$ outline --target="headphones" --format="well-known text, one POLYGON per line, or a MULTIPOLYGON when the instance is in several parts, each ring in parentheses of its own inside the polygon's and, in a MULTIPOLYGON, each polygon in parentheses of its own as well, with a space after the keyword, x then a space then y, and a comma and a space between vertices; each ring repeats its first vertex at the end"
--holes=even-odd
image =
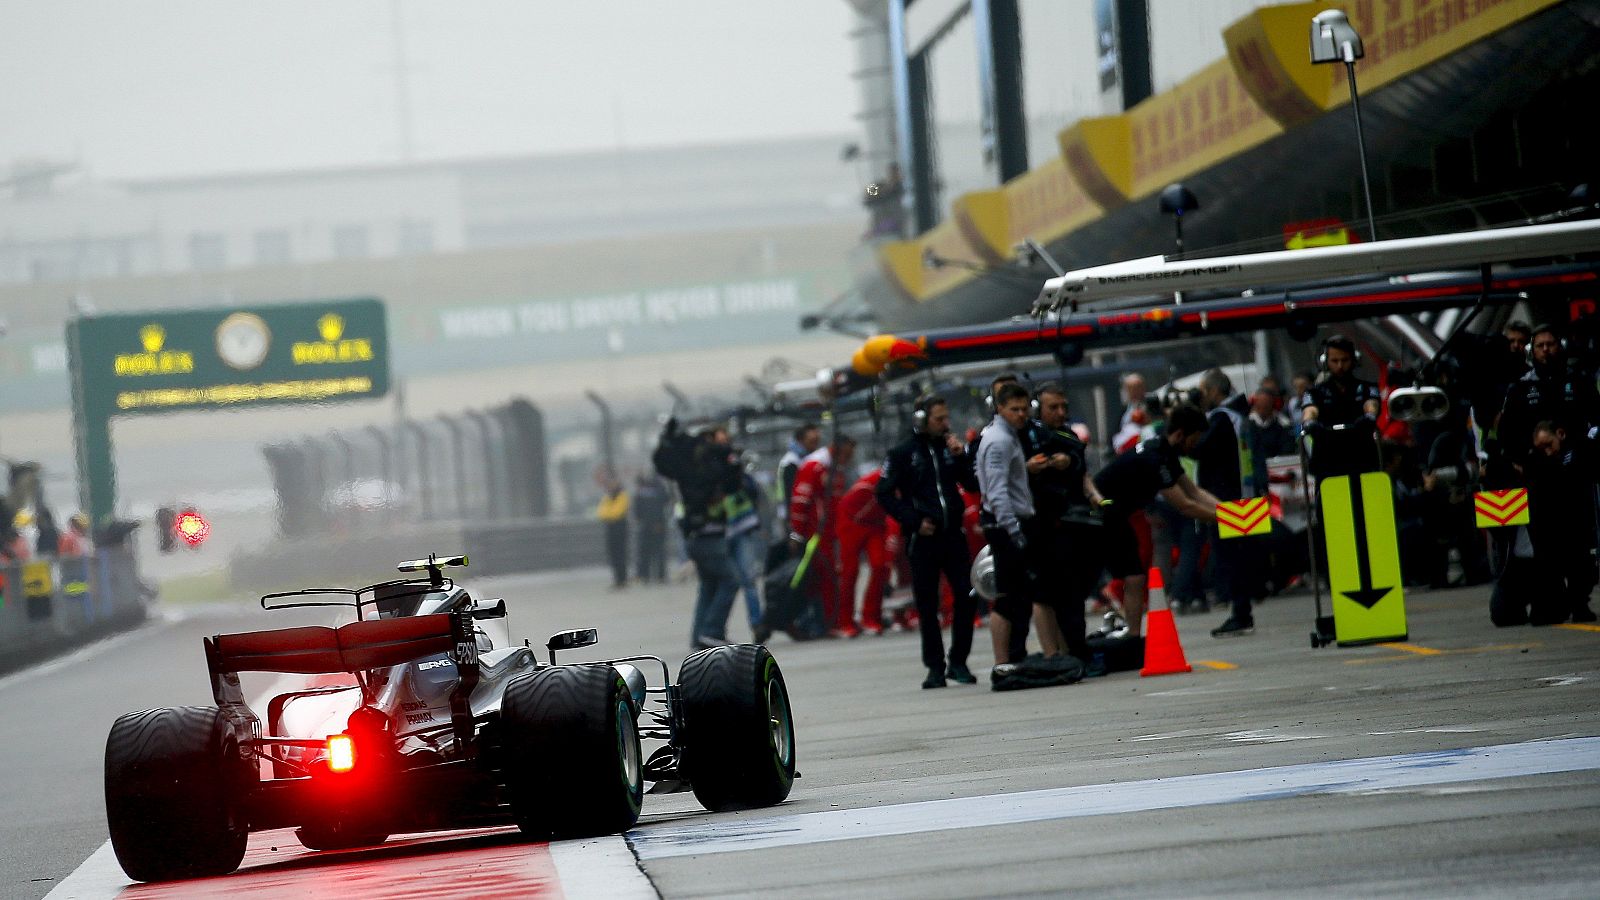
POLYGON ((1321 349, 1317 358, 1317 367, 1320 372, 1327 372, 1327 350, 1331 347, 1336 347, 1351 353, 1353 360, 1353 367, 1359 367, 1363 359, 1362 354, 1351 339, 1341 334, 1334 334, 1329 336, 1322 342, 1321 349))
POLYGON ((1528 344, 1524 352, 1525 363, 1530 366, 1534 365, 1533 346, 1533 340, 1538 334, 1549 333, 1558 336, 1558 344, 1560 351, 1564 354, 1568 348, 1567 338, 1559 336, 1559 332, 1553 326, 1543 324, 1534 326, 1530 335, 1528 344))
MULTIPOLYGON (((1059 394, 1066 400, 1066 391, 1060 383, 1053 381, 1048 381, 1041 384, 1035 389, 1033 397, 1030 401, 1030 412, 1033 418, 1037 419, 1041 412, 1040 396, 1046 393, 1054 393, 1059 394)), ((1068 405, 1070 410, 1070 401, 1068 405)))
POLYGON ((918 395, 913 404, 912 421, 913 432, 919 434, 925 433, 929 415, 928 411, 930 407, 944 402, 940 397, 930 394, 918 395))
POLYGON ((997 392, 1004 383, 1022 383, 1017 375, 1010 372, 1002 372, 992 380, 990 389, 984 400, 985 409, 988 414, 993 415, 996 409, 995 397, 997 392))

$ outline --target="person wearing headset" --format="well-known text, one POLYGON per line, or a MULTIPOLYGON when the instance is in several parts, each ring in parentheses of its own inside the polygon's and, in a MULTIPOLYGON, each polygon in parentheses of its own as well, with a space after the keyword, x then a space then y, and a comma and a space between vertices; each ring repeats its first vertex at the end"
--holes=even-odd
POLYGON ((1360 355, 1351 339, 1343 335, 1336 334, 1327 338, 1318 361, 1319 369, 1326 375, 1310 388, 1302 398, 1300 405, 1302 424, 1317 422, 1325 426, 1348 425, 1365 415, 1375 420, 1380 410, 1381 395, 1376 384, 1356 378, 1355 370, 1360 361, 1360 355))
POLYGON ((1534 428, 1541 421, 1552 421, 1574 439, 1589 437, 1591 428, 1600 424, 1600 398, 1596 394, 1594 379, 1572 370, 1566 359, 1564 343, 1553 325, 1539 325, 1534 327, 1527 353, 1531 368, 1508 389, 1496 429, 1500 449, 1520 473, 1534 452, 1534 428))
POLYGON ((1027 389, 1015 383, 1000 386, 995 395, 995 417, 985 429, 974 465, 982 497, 981 523, 994 561, 997 595, 989 622, 996 664, 1019 663, 1025 655, 1026 636, 1033 613, 1035 586, 1032 563, 1035 551, 1029 549, 1030 539, 1039 537, 1034 527, 1035 508, 1021 436, 1029 424, 1030 401, 1027 389))
POLYGON ((970 584, 970 559, 962 526, 963 504, 960 487, 976 492, 978 486, 970 460, 960 440, 951 432, 948 402, 935 395, 918 399, 913 409, 913 434, 888 452, 875 493, 878 503, 899 525, 905 539, 912 572, 913 598, 918 611, 922 658, 928 674, 921 686, 926 689, 946 687, 947 678, 963 685, 977 682, 966 663, 972 644, 975 603, 970 584), (949 581, 954 603, 950 651, 947 659, 939 622, 940 574, 949 581))
POLYGON ((1301 402, 1301 430, 1309 439, 1311 474, 1319 479, 1376 470, 1381 466, 1370 440, 1381 408, 1381 392, 1376 384, 1356 377, 1355 370, 1362 359, 1352 339, 1336 333, 1325 339, 1317 364, 1323 375, 1304 395, 1301 402), (1331 428, 1364 424, 1365 428, 1333 434, 1331 428))
MULTIPOLYGON (((1032 568, 1037 586, 1033 614, 1041 648, 1046 656, 1073 655, 1090 668, 1092 661, 1085 637, 1084 602, 1094 590, 1102 568, 1100 508, 1103 501, 1086 467, 1086 444, 1069 429, 1069 405, 1065 389, 1055 381, 1039 385, 1031 407, 1034 418, 1022 435, 1023 450, 1036 512, 1033 533, 1028 536, 1032 568)), ((1018 643, 1013 635, 1011 656, 1016 659, 1018 643)), ((1104 674, 1103 666, 1090 674, 1104 674)))

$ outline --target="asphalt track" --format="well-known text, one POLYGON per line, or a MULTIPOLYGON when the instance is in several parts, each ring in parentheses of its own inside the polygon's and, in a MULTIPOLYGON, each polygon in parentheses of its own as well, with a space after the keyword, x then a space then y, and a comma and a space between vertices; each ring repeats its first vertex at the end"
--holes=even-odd
MULTIPOLYGON (((647 796, 644 817, 626 841, 529 846, 505 831, 405 838, 377 851, 307 855, 287 836, 262 835, 242 874, 184 887, 125 888, 106 847, 101 775, 104 735, 116 714, 149 706, 208 702, 200 636, 279 624, 245 602, 200 607, 47 666, 0 679, 0 898, 134 897, 616 896, 653 890, 665 897, 762 895, 924 897, 1028 896, 1088 893, 1104 896, 1597 896, 1600 888, 1600 628, 1494 629, 1487 621, 1485 590, 1471 589, 1408 596, 1411 641, 1403 645, 1309 649, 1310 597, 1277 598, 1260 608, 1253 636, 1217 641, 1204 633, 1220 616, 1178 619, 1194 673, 1147 679, 1123 673, 1068 687, 996 695, 982 685, 921 692, 916 638, 908 634, 798 645, 774 638, 796 712, 801 779, 782 808, 709 815, 687 794, 647 796)), ((471 581, 477 592, 507 597, 513 634, 536 641, 559 629, 596 624, 602 641, 590 658, 654 651, 676 666, 685 653, 690 584, 608 593, 598 572, 566 576, 471 581)), ((981 632, 973 668, 987 669, 986 632, 981 632)))

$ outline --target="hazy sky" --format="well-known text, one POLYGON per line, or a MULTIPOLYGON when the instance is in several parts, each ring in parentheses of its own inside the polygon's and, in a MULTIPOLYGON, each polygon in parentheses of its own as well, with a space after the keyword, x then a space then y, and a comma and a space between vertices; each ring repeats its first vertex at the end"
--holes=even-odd
MULTIPOLYGON (((19 158, 78 159, 99 177, 140 177, 385 162, 401 158, 395 82, 394 3, 381 0, 0 0, 0 170, 19 158)), ((853 81, 852 11, 844 0, 401 0, 416 159, 552 152, 631 145, 696 143, 789 135, 853 133, 859 100, 853 81)))

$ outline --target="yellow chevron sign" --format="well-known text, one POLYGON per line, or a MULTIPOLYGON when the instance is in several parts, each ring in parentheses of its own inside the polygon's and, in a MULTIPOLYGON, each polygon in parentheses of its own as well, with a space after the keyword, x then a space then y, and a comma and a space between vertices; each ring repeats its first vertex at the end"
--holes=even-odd
POLYGON ((1268 497, 1257 498, 1219 503, 1216 509, 1219 537, 1224 539, 1248 536, 1264 535, 1270 533, 1272 521, 1270 514, 1268 497))
POLYGON ((1474 500, 1476 525, 1479 529, 1530 524, 1528 493, 1526 489, 1511 489, 1507 490, 1476 492, 1474 500))

